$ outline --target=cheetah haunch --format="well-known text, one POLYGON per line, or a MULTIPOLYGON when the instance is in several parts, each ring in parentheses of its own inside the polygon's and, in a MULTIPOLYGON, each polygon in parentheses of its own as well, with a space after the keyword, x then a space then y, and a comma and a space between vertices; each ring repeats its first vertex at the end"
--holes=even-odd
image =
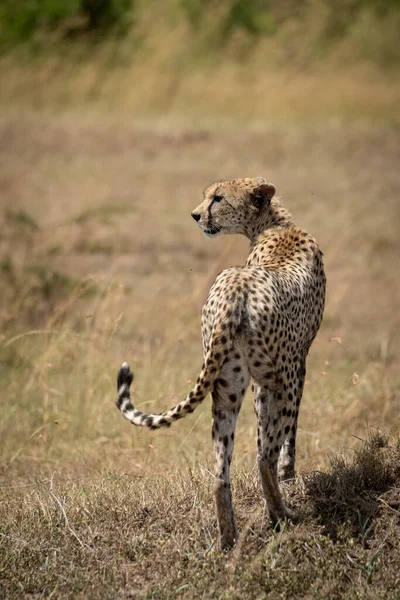
POLYGON ((314 238, 294 225, 292 216, 275 196, 275 187, 261 178, 246 178, 214 183, 205 190, 203 202, 193 211, 192 216, 205 235, 244 234, 250 241, 250 252, 245 265, 224 270, 215 280, 202 311, 202 330, 204 362, 196 383, 185 399, 172 408, 160 414, 145 414, 134 408, 130 398, 130 385, 134 377, 127 363, 122 364, 118 377, 118 407, 132 424, 153 429, 167 426, 193 412, 210 391, 212 396, 212 434, 216 457, 215 500, 222 548, 231 547, 237 539, 230 484, 230 470, 236 422, 246 390, 252 377, 255 408, 258 420, 258 465, 263 492, 273 525, 281 519, 294 517, 292 511, 284 505, 277 479, 286 480, 294 476, 297 419, 305 380, 307 355, 321 323, 323 313, 326 282, 321 252, 314 238))

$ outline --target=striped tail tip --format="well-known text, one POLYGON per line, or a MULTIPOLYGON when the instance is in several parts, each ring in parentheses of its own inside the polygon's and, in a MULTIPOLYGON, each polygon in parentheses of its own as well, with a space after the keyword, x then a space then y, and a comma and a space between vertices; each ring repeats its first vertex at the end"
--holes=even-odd
POLYGON ((121 367, 118 374, 117 379, 117 389, 118 391, 117 406, 120 410, 125 400, 129 401, 130 397, 130 387, 132 383, 134 376, 133 372, 132 372, 128 363, 124 362, 121 367))

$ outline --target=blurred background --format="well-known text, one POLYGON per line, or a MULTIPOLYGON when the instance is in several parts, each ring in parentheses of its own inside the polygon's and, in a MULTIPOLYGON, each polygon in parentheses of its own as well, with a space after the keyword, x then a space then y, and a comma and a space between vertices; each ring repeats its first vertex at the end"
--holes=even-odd
MULTIPOLYGON (((0 1, 0 374, 1 378, 0 469, 5 477, 27 477, 56 470, 70 474, 119 469, 133 473, 159 472, 198 462, 212 469, 210 401, 171 430, 154 433, 131 428, 114 407, 116 372, 125 359, 135 371, 136 404, 143 411, 162 411, 184 397, 201 366, 200 309, 219 270, 246 261, 247 241, 234 236, 206 240, 192 222, 190 211, 200 203, 202 190, 214 180, 261 175, 274 184, 298 223, 316 237, 324 253, 328 282, 325 320, 311 352, 299 429, 298 464, 300 471, 326 467, 330 453, 349 449, 372 428, 394 433, 400 426, 399 368, 400 330, 399 226, 400 156, 400 0, 51 0, 0 1)), ((253 466, 256 447, 256 426, 250 394, 238 424, 235 465, 253 466)))

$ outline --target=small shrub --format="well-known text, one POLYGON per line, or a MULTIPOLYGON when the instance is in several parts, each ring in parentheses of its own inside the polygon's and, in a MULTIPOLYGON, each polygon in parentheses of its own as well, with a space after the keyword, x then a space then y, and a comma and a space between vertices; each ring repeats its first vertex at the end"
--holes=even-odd
POLYGON ((332 459, 331 469, 327 472, 317 472, 306 478, 306 487, 307 493, 313 504, 315 513, 331 534, 336 535, 337 527, 340 523, 350 523, 355 534, 363 537, 371 522, 377 515, 381 506, 379 499, 381 495, 393 486, 399 477, 400 451, 399 445, 390 445, 387 437, 383 436, 379 431, 368 437, 359 450, 355 451, 353 459, 350 461, 341 456, 337 456, 332 459))
POLYGON ((131 17, 133 9, 133 0, 21 0, 17 2, 13 0, 4 0, 0 5, 0 43, 5 46, 28 41, 40 34, 47 34, 57 31, 63 34, 85 32, 97 32, 103 34, 107 32, 118 30, 119 33, 126 31, 131 22, 131 17))

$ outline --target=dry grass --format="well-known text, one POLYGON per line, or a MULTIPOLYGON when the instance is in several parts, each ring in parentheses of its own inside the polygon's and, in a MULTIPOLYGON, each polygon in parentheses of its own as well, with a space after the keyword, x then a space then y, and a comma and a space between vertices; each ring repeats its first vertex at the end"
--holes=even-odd
MULTIPOLYGON (((91 113, 132 114, 135 118, 158 119, 162 115, 164 120, 191 124, 193 120, 206 119, 213 128, 224 122, 231 126, 259 120, 275 123, 322 122, 339 120, 396 124, 400 123, 400 82, 397 71, 386 73, 379 70, 352 64, 339 72, 327 64, 311 69, 297 69, 285 61, 278 68, 266 69, 264 63, 267 49, 250 61, 225 60, 221 63, 217 58, 200 66, 191 64, 176 65, 177 57, 173 56, 170 61, 163 51, 159 59, 141 54, 132 64, 109 65, 107 57, 96 56, 94 60, 66 62, 56 56, 40 60, 34 63, 17 61, 11 56, 0 58, 3 79, 0 91, 0 106, 64 111, 76 106, 79 110, 84 106, 91 113)), ((166 39, 167 46, 173 41, 166 39)))
POLYGON ((236 125, 251 118, 272 122, 324 121, 328 119, 367 120, 383 123, 400 121, 400 83, 399 74, 400 54, 398 40, 400 13, 392 1, 387 12, 373 1, 356 3, 351 0, 341 0, 335 3, 318 0, 307 2, 269 2, 267 12, 278 27, 273 35, 253 36, 238 26, 226 38, 223 24, 235 2, 226 2, 213 6, 190 0, 166 0, 162 2, 135 2, 134 23, 127 37, 104 40, 96 45, 83 37, 64 40, 55 32, 0 56, 2 79, 0 90, 0 105, 56 110, 86 105, 93 115, 93 109, 150 118, 161 115, 179 120, 203 117, 233 121, 236 125), (199 15, 199 23, 190 22, 189 13, 199 15))
POLYGON ((269 598, 393 599, 397 598, 399 581, 398 564, 400 557, 398 545, 400 497, 400 441, 390 443, 376 435, 362 447, 351 461, 335 464, 328 473, 310 475, 286 486, 286 492, 303 515, 299 526, 284 527, 278 532, 271 532, 262 505, 255 475, 240 470, 235 473, 235 495, 242 538, 229 558, 215 549, 215 518, 210 496, 212 492, 211 479, 204 471, 196 469, 180 474, 136 477, 113 473, 94 474, 78 479, 61 479, 55 475, 19 488, 3 489, 0 513, 2 522, 1 575, 3 580, 2 597, 115 598, 269 598), (328 534, 326 525, 335 527, 335 535, 328 534))
POLYGON ((1 449, 0 594, 4 597, 203 598, 397 598, 399 551, 392 539, 399 536, 398 447, 377 437, 349 459, 371 429, 397 434, 400 423, 399 380, 399 189, 399 133, 397 127, 381 124, 259 124, 237 128, 200 122, 195 127, 165 119, 134 122, 126 114, 107 117, 75 110, 58 117, 48 113, 4 112, 0 120, 1 171, 0 298, 1 449), (189 211, 197 204, 203 187, 215 178, 262 174, 274 182, 298 221, 318 238, 324 251, 328 280, 326 317, 310 357, 298 439, 298 470, 309 473, 287 488, 288 497, 305 514, 300 524, 273 534, 264 515, 255 469, 255 420, 249 396, 239 419, 233 481, 243 541, 228 561, 215 550, 216 529, 211 498, 213 461, 208 400, 194 415, 169 430, 155 433, 130 428, 113 406, 116 369, 127 358, 136 371, 137 405, 153 411, 170 406, 186 392, 202 361, 198 311, 218 270, 244 260, 247 242, 234 237, 207 242, 190 221, 189 211), (330 465, 329 456, 341 452, 345 458, 330 465))

